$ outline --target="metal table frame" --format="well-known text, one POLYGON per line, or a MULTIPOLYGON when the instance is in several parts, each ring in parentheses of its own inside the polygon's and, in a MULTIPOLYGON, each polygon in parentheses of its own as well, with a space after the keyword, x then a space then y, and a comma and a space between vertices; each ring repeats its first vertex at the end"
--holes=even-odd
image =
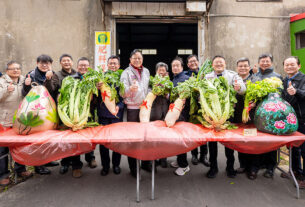
MULTIPOLYGON (((293 177, 292 178, 296 188, 296 198, 298 199, 300 198, 299 185, 295 176, 292 169, 292 147, 290 144, 289 148, 289 170, 290 174, 286 172, 278 166, 280 161, 280 156, 281 150, 279 149, 277 150, 277 154, 278 160, 277 158, 278 163, 277 161, 277 166, 276 168, 283 173, 289 178, 293 177)), ((281 152, 283 153, 287 155, 288 155, 287 153, 281 152)))
MULTIPOLYGON (((280 154, 281 152, 279 148, 277 151, 277 155, 278 157, 277 162, 278 160, 276 168, 287 175, 287 177, 291 178, 291 176, 296 187, 296 198, 298 199, 300 198, 299 185, 295 176, 292 169, 292 147, 290 144, 289 151, 289 170, 290 174, 288 174, 282 169, 278 166, 280 161, 280 154)), ((140 203, 140 160, 137 159, 137 176, 136 195, 136 202, 140 203)), ((155 192, 154 194, 155 187, 155 160, 153 160, 152 163, 152 173, 151 192, 151 200, 154 200, 155 198, 155 192)))

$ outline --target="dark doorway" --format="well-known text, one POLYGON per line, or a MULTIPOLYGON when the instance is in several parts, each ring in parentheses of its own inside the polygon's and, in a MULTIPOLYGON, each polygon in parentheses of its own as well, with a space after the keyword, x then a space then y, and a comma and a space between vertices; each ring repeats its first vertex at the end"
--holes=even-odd
MULTIPOLYGON (((167 23, 117 23, 117 54, 119 54, 121 58, 121 68, 126 68, 129 63, 129 56, 131 51, 135 49, 142 49, 144 58, 143 65, 150 70, 152 76, 155 74, 155 65, 161 61, 166 63, 170 66, 171 61, 178 55, 185 60, 190 53, 197 54, 198 49, 197 42, 198 39, 197 24, 183 23, 175 23, 171 24, 167 23)), ((185 63, 184 70, 187 70, 185 63)))

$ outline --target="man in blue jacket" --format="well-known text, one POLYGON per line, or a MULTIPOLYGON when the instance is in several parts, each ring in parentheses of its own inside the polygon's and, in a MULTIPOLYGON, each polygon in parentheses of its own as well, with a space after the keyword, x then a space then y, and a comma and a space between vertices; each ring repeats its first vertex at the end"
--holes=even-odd
MULTIPOLYGON (((192 164, 196 165, 200 162, 206 166, 207 167, 211 166, 207 158, 208 149, 207 148, 207 144, 200 146, 200 152, 199 161, 198 158, 198 148, 195 148, 195 149, 191 151, 192 157, 191 161, 192 163, 192 164)), ((199 60, 197 56, 195 55, 191 55, 187 57, 187 65, 189 69, 188 71, 185 71, 185 74, 190 77, 194 75, 197 75, 199 70, 199 60)))
MULTIPOLYGON (((117 114, 111 114, 102 100, 100 93, 99 92, 99 96, 97 98, 97 111, 99 122, 100 124, 104 125, 108 125, 114 123, 123 122, 124 105, 122 97, 120 97, 116 107, 117 114)), ((110 166, 110 162, 109 149, 104 146, 105 145, 100 145, 100 153, 102 168, 101 172, 100 172, 102 176, 106 176, 109 172, 110 166)), ((120 58, 117 56, 109 56, 107 64, 108 70, 115 71, 119 70, 120 66, 120 58)), ((113 170, 114 174, 120 174, 121 170, 120 168, 121 154, 118 153, 113 151, 112 156, 112 160, 113 170)), ((101 88, 101 84, 99 82, 98 86, 99 90, 101 88)))

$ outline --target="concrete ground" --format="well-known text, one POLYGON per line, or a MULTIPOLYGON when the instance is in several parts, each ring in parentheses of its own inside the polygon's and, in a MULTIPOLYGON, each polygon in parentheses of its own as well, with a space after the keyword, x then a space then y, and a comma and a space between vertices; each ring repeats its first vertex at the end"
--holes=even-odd
MULTIPOLYGON (((220 171, 216 179, 209 179, 204 176, 208 169, 201 164, 195 166, 190 163, 191 171, 184 176, 180 177, 173 175, 173 168, 168 168, 164 169, 159 167, 156 175, 155 190, 155 200, 150 200, 151 192, 151 176, 149 173, 142 171, 142 180, 140 186, 141 203, 136 203, 136 179, 130 176, 126 157, 123 155, 121 164, 122 172, 120 175, 115 175, 111 170, 108 176, 104 177, 100 176, 100 165, 94 169, 90 169, 84 163, 83 172, 83 177, 79 179, 72 178, 71 168, 68 173, 64 175, 59 174, 59 167, 50 168, 53 174, 45 176, 36 175, 32 178, 9 189, 6 192, 0 193, 0 206, 3 207, 67 207, 90 206, 113 207, 173 207, 217 207, 221 206, 240 207, 268 207, 272 206, 283 207, 305 207, 305 190, 300 190, 300 199, 296 199, 296 190, 291 180, 281 178, 277 169, 274 179, 267 179, 262 176, 263 171, 260 171, 258 178, 254 181, 248 180, 244 174, 238 176, 234 179, 227 178, 225 172, 225 159, 223 146, 219 145, 219 164, 220 171)), ((94 150, 99 164, 100 160, 98 150, 94 150)), ((171 157, 167 161, 173 161, 176 157, 171 157)), ((190 153, 187 160, 190 160, 190 153)), ((235 166, 238 167, 238 161, 235 166)))

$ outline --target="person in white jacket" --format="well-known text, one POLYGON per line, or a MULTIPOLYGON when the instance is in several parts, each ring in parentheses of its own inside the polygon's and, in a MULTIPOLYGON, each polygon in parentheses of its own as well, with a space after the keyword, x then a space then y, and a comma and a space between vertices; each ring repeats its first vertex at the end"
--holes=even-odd
MULTIPOLYGON (((136 50, 131 51, 130 58, 130 63, 128 67, 124 70, 121 76, 121 81, 123 82, 125 89, 124 102, 127 106, 127 122, 139 122, 140 107, 146 97, 148 93, 149 82, 150 74, 148 69, 143 66, 143 56, 140 50, 136 50)), ((136 178, 136 159, 128 157, 128 161, 131 175, 136 178)), ((147 171, 152 171, 150 161, 142 161, 141 168, 147 171)))
MULTIPOLYGON (((7 73, 0 78, 0 109, 1 113, 0 118, 0 123, 2 127, 7 128, 12 128, 13 124, 13 118, 14 114, 23 98, 21 91, 23 86, 24 78, 21 74, 21 66, 17 61, 12 61, 7 64, 6 72, 7 73)), ((7 186, 10 182, 9 177, 8 162, 8 158, 6 157, 0 160, 0 186, 7 186)), ((14 169, 18 176, 24 178, 22 179, 26 179, 34 175, 29 171, 27 171, 24 165, 18 164, 16 161, 15 164, 14 169)), ((9 151, 8 147, 0 147, 0 157, 8 153, 9 151)))

